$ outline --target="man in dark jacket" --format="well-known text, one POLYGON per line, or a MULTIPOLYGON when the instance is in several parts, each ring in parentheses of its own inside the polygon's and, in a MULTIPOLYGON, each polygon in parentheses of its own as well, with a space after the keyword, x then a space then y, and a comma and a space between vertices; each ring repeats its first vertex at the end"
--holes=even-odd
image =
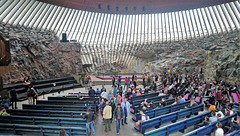
POLYGON ((95 91, 94 88, 93 90, 91 86, 88 93, 90 97, 94 97, 95 95, 95 91))
POLYGON ((11 97, 11 101, 12 109, 14 109, 14 106, 16 110, 17 108, 17 93, 15 89, 12 89, 10 92, 11 97), (15 107, 14 105, 15 103, 15 107))
POLYGON ((120 127, 120 123, 123 118, 123 113, 124 115, 123 108, 122 110, 120 103, 119 105, 118 103, 117 108, 115 108, 114 113, 114 118, 116 122, 116 126, 117 134, 119 134, 120 127))

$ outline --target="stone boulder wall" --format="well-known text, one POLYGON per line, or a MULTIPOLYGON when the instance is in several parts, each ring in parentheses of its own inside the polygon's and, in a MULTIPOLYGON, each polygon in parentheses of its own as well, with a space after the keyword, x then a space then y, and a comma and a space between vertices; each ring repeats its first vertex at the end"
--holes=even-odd
POLYGON ((73 74, 78 74, 82 73, 82 63, 80 55, 80 45, 77 43, 58 43, 59 40, 52 31, 44 31, 21 27, 12 27, 14 26, 0 24, 0 32, 3 37, 10 39, 11 46, 12 64, 12 71, 6 74, 3 78, 4 84, 13 83, 17 82, 22 81, 25 76, 29 76, 33 80, 37 80, 65 76, 69 76, 73 74))
POLYGON ((213 78, 218 79, 225 80, 231 82, 238 82, 236 83, 240 84, 240 38, 240 33, 238 32, 232 32, 234 33, 224 34, 226 35, 221 35, 219 39, 215 41, 217 44, 212 46, 211 48, 206 50, 206 54, 205 67, 206 75, 213 78))
POLYGON ((176 71, 184 73, 187 72, 200 72, 201 67, 203 70, 205 79, 209 77, 216 80, 224 80, 230 82, 238 82, 239 85, 240 77, 240 31, 235 31, 224 34, 212 35, 208 37, 204 37, 190 40, 159 44, 154 46, 155 56, 154 58, 153 56, 151 61, 147 60, 147 66, 150 66, 152 73, 156 73, 161 71, 165 67, 172 68, 176 71))

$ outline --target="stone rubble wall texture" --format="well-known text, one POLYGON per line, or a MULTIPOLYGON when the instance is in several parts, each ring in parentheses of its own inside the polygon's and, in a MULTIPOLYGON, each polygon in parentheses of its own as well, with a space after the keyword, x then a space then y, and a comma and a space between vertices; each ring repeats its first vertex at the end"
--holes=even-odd
MULTIPOLYGON (((140 62, 144 63, 144 65, 140 65, 140 64, 129 67, 127 72, 131 72, 136 69, 140 68, 143 72, 147 72, 151 71, 152 74, 162 72, 164 67, 173 68, 177 72, 181 72, 184 74, 187 72, 192 72, 197 71, 198 73, 202 67, 203 69, 205 79, 208 77, 219 80, 222 79, 232 82, 239 82, 240 76, 240 32, 234 31, 229 33, 212 35, 208 37, 195 38, 182 41, 163 43, 159 44, 159 43, 150 44, 143 49, 138 51, 134 56, 138 58, 140 62)), ((15 27, 8 25, 0 24, 0 32, 5 38, 9 38, 11 42, 12 66, 12 72, 11 72, 4 76, 4 83, 10 83, 22 81, 25 76, 30 76, 31 79, 42 79, 55 77, 68 76, 72 74, 79 74, 83 72, 80 51, 80 45, 76 43, 58 43, 59 40, 53 32, 20 27, 15 27)), ((125 67, 121 68, 114 65, 110 65, 114 68, 119 70, 127 68, 125 67)), ((99 70, 101 73, 101 69, 110 70, 103 66, 99 66, 99 70)))
POLYGON ((145 60, 148 64, 144 67, 150 66, 151 72, 152 74, 162 72, 164 67, 168 68, 173 69, 178 72, 182 72, 184 75, 187 71, 191 73, 195 71, 200 73, 200 69, 203 68, 204 78, 209 78, 217 80, 224 80, 228 82, 238 82, 239 85, 240 83, 240 33, 239 31, 228 32, 230 33, 212 35, 208 37, 205 37, 183 41, 179 41, 170 43, 165 43, 158 45, 154 46, 153 51, 154 49, 156 55, 149 59, 145 60))
POLYGON ((6 74, 3 78, 5 84, 18 82, 23 81, 24 77, 29 76, 32 80, 36 80, 66 76, 70 76, 73 74, 78 74, 82 73, 82 64, 80 52, 80 44, 76 43, 58 43, 59 39, 55 35, 53 32, 48 31, 44 31, 27 28, 21 27, 14 27, 7 24, 0 24, 0 34, 4 37, 10 39, 11 46, 12 64, 12 71, 6 74))

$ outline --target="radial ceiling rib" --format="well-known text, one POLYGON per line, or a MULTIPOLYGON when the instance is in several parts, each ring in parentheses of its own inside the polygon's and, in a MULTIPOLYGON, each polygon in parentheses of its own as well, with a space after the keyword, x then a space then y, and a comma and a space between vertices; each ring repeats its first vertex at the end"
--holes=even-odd
MULTIPOLYGON (((132 63, 132 60, 139 60, 133 55, 137 53, 142 53, 155 47, 155 45, 160 46, 167 45, 162 43, 183 40, 216 34, 234 31, 235 30, 239 31, 240 27, 240 6, 239 1, 235 1, 227 3, 215 4, 212 6, 208 6, 172 12, 156 13, 152 12, 152 13, 145 12, 141 14, 137 13, 127 14, 135 10, 150 10, 145 7, 138 8, 140 7, 133 8, 125 7, 123 11, 117 13, 124 13, 120 14, 99 13, 67 8, 49 4, 34 0, 0 0, 0 22, 3 23, 12 25, 21 26, 42 30, 49 30, 54 32, 61 39, 62 33, 66 33, 68 40, 76 40, 81 44, 83 53, 83 63, 87 64, 91 63, 100 64, 116 62, 132 63)), ((111 7, 111 4, 108 12, 115 10, 122 10, 121 7, 111 7)), ((105 5, 101 5, 102 8, 106 8, 105 5)))

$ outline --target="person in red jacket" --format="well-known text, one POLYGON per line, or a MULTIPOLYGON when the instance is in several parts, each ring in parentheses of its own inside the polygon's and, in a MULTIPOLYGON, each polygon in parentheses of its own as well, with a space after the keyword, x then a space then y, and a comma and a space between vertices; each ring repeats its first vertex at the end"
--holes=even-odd
POLYGON ((220 89, 219 89, 216 94, 216 107, 219 107, 220 108, 222 100, 223 96, 222 98, 222 93, 220 89))

